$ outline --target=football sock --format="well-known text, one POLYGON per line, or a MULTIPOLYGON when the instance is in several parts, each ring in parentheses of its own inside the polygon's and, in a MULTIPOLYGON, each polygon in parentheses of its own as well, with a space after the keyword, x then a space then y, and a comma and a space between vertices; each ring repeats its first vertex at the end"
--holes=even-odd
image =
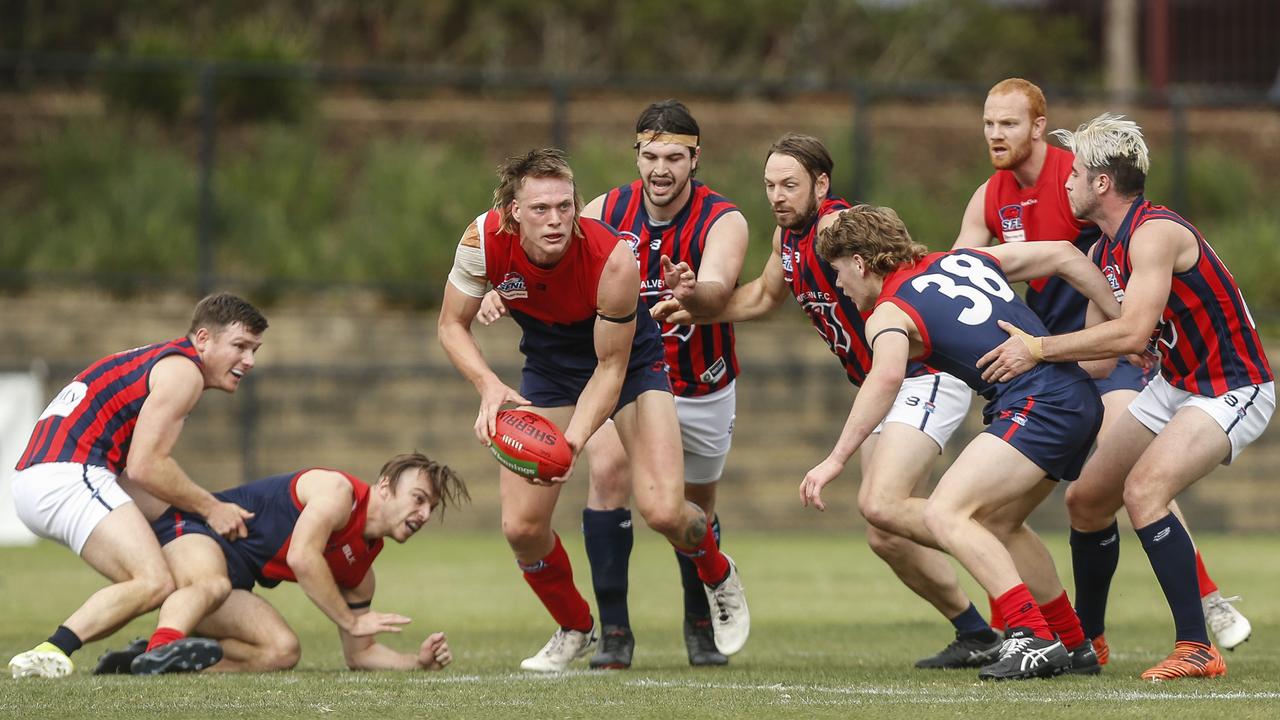
POLYGON ((585 546, 590 565, 593 588, 602 624, 630 627, 627 601, 629 557, 633 546, 632 512, 628 509, 596 510, 588 508, 583 510, 583 530, 585 546))
POLYGON ((990 627, 994 630, 1004 631, 1006 628, 1006 623, 995 598, 989 595, 988 596, 990 615, 990 627))
POLYGON ((1070 533, 1070 543, 1072 559, 1072 569, 1075 586, 1075 607, 1086 637, 1095 638, 1103 634, 1105 629, 1105 616, 1110 584, 1119 562, 1119 541, 1118 524, 1114 522, 1103 530, 1092 532, 1083 532, 1072 529, 1070 533))
POLYGON ((546 557, 530 566, 519 564, 526 581, 555 620, 562 628, 585 632, 593 626, 589 605, 577 590, 574 584, 571 564, 557 533, 554 548, 546 557))
POLYGON ((973 637, 992 643, 996 638, 995 633, 971 602, 967 609, 950 620, 958 636, 973 637))
POLYGON ((1159 520, 1136 530, 1171 609, 1175 624, 1176 640, 1198 642, 1206 645, 1210 643, 1205 625, 1202 606, 1196 581, 1195 550, 1190 537, 1175 515, 1170 513, 1159 520))
POLYGON ((1086 638, 1076 613, 1065 591, 1052 601, 1041 606, 1041 611, 1051 631, 1057 634, 1067 649, 1075 648, 1085 643, 1086 638))
POLYGON ((1202 555, 1198 549, 1195 555, 1199 589, 1201 598, 1205 597, 1219 590, 1215 582, 1211 579, 1203 562, 1202 555))
POLYGON ((79 637, 74 632, 61 624, 55 631, 47 640, 47 641, 61 650, 65 655, 69 656, 74 652, 82 647, 83 643, 79 637))
POLYGON ((1033 632, 1037 638, 1047 640, 1053 640, 1053 634, 1050 630, 1046 621, 1024 582, 1020 583, 1009 590, 996 599, 1008 628, 1026 628, 1033 632))
POLYGON ((164 627, 158 627, 151 637, 147 647, 148 652, 157 647, 163 646, 187 636, 180 631, 172 628, 164 627))
POLYGON ((690 558, 696 567, 699 578, 706 585, 717 586, 727 578, 729 573, 729 561, 719 549, 715 534, 709 521, 706 526, 706 532, 696 549, 690 552, 684 551, 677 548, 677 552, 690 558))
MULTIPOLYGON (((710 610, 703 584, 698 574, 697 568, 691 559, 677 550, 675 554, 680 572, 683 590, 685 617, 690 620, 710 619, 710 610)), ((713 516, 711 527, 718 547, 720 543, 721 531, 718 516, 713 516)))

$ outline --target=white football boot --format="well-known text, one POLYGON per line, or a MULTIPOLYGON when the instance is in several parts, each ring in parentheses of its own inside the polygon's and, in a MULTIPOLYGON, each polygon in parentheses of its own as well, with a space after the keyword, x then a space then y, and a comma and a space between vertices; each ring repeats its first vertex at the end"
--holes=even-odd
POLYGON ((64 677, 71 674, 74 669, 74 665, 70 658, 60 649, 46 641, 27 651, 14 656, 8 664, 13 678, 40 677, 53 678, 64 677))
POLYGON ((1202 598, 1203 611, 1206 623, 1212 631, 1220 648, 1227 650, 1232 650, 1249 639, 1252 629, 1251 624, 1231 603, 1241 601, 1241 596, 1223 597, 1220 592, 1215 591, 1202 598))
POLYGON ((593 622, 592 628, 586 632, 572 630, 558 629, 540 651, 534 655, 523 660, 520 665, 521 669, 530 671, 552 673, 565 671, 572 661, 589 655, 597 642, 596 628, 593 622))
POLYGON ((729 562, 729 573, 725 580, 715 587, 704 584, 711 612, 715 645, 722 654, 729 656, 738 652, 746 643, 750 630, 750 616, 743 585, 735 563, 726 555, 729 562))

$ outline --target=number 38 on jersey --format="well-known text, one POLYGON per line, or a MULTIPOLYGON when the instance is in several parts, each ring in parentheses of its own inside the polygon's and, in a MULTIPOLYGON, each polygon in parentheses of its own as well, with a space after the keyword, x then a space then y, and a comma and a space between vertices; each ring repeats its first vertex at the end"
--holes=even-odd
POLYGON ((958 314, 958 320, 967 325, 976 326, 985 323, 991 316, 993 308, 990 296, 1008 303, 1015 298, 1015 293, 1002 275, 973 256, 959 254, 945 256, 934 268, 945 272, 934 272, 918 276, 910 281, 912 288, 918 292, 923 293, 930 288, 953 300, 961 301, 968 304, 958 314))

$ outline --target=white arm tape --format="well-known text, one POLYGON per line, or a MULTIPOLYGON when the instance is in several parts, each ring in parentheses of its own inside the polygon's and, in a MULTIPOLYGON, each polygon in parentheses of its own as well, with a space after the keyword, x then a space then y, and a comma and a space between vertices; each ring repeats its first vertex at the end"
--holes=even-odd
POLYGON ((449 275, 449 281, 459 290, 470 297, 483 298, 489 287, 486 272, 485 254, 482 249, 463 245, 459 245, 456 252, 454 265, 449 275))

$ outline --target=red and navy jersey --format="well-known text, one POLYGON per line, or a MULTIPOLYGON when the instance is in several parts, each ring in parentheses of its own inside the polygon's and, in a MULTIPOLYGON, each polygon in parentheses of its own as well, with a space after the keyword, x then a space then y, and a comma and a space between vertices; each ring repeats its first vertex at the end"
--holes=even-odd
POLYGON ((1200 255, 1196 264, 1184 272, 1174 273, 1167 303, 1153 337, 1161 357, 1160 372, 1171 385, 1199 395, 1215 397, 1237 388, 1273 381, 1273 374, 1241 291, 1226 267, 1196 228, 1180 216, 1139 196, 1134 202, 1114 238, 1103 236, 1093 257, 1121 299, 1132 272, 1129 248, 1132 236, 1143 223, 1152 220, 1171 220, 1188 229, 1196 239, 1200 255))
MULTIPOLYGON (((836 284, 837 270, 816 252, 816 230, 821 217, 852 207, 843 199, 829 196, 823 200, 812 222, 801 230, 782 229, 780 240, 780 253, 785 283, 831 351, 841 362, 851 383, 859 387, 871 368, 871 351, 865 338, 864 316, 859 312, 855 304, 836 284)), ((908 375, 913 376, 930 371, 916 362, 908 366, 908 375)))
MULTIPOLYGON (((1086 255, 1101 234, 1097 226, 1077 219, 1071 210, 1064 183, 1069 178, 1074 157, 1069 151, 1048 145, 1045 161, 1034 186, 1022 188, 1011 170, 998 170, 987 181, 984 198, 984 214, 988 231, 1001 242, 1044 241, 1071 241, 1086 255)), ((1038 314, 1052 334, 1063 334, 1084 328, 1088 300, 1060 277, 1051 276, 1030 281, 1026 298, 1027 304, 1038 314)))
POLYGON ((976 362, 988 352, 1008 340, 1010 335, 996 324, 1001 320, 1014 324, 1034 336, 1049 334, 1043 322, 1011 288, 997 260, 989 254, 973 249, 963 249, 944 253, 931 253, 913 264, 902 266, 886 276, 877 304, 892 303, 911 317, 923 340, 924 352, 917 359, 938 370, 954 375, 989 400, 996 401, 1008 391, 1031 395, 1030 387, 1041 393, 1090 378, 1076 363, 1041 363, 1030 371, 1006 383, 989 383, 983 379, 976 362))
MULTIPOLYGON (((637 181, 612 189, 605 196, 601 219, 618 230, 631 247, 639 265, 641 277, 641 298, 649 308, 671 295, 665 284, 660 259, 664 254, 676 263, 687 262, 696 274, 699 269, 707 235, 716 221, 727 214, 739 211, 735 205, 696 180, 691 181, 691 194, 684 206, 669 223, 657 224, 649 217, 644 203, 643 181, 637 181)), ((663 323, 661 327, 673 393, 683 396, 701 396, 724 388, 738 375, 739 368, 734 349, 733 325, 727 323, 706 325, 684 326, 663 323)))
MULTIPOLYGON (((542 369, 554 375, 566 370, 575 373, 593 373, 598 361, 594 344, 598 285, 606 262, 620 240, 616 231, 605 223, 587 218, 580 219, 582 234, 572 236, 564 255, 554 267, 544 268, 531 263, 521 245, 519 234, 501 231, 499 213, 490 211, 476 221, 482 229, 487 277, 522 330, 520 348, 528 366, 542 369)), ((628 368, 648 367, 663 361, 663 347, 658 325, 647 312, 638 312, 628 368)))
MULTIPOLYGON (((297 472, 273 476, 214 494, 221 500, 234 503, 256 514, 247 523, 249 536, 224 545, 224 551, 231 550, 247 564, 260 584, 270 588, 282 581, 296 581, 296 576, 288 565, 287 558, 293 531, 304 506, 297 497, 296 485, 300 476, 316 468, 308 468, 297 472)), ((354 497, 350 519, 344 527, 329 536, 323 554, 338 586, 344 588, 354 588, 362 581, 383 546, 382 538, 370 541, 364 537, 370 490, 368 484, 348 473, 340 473, 351 483, 354 497)))
POLYGON ((80 373, 53 400, 40 416, 16 469, 21 470, 41 463, 68 462, 104 467, 119 475, 125 468, 134 429, 141 409, 150 392, 148 384, 150 371, 158 361, 171 355, 181 355, 202 367, 202 361, 189 339, 183 338, 123 351, 99 360, 80 373))

